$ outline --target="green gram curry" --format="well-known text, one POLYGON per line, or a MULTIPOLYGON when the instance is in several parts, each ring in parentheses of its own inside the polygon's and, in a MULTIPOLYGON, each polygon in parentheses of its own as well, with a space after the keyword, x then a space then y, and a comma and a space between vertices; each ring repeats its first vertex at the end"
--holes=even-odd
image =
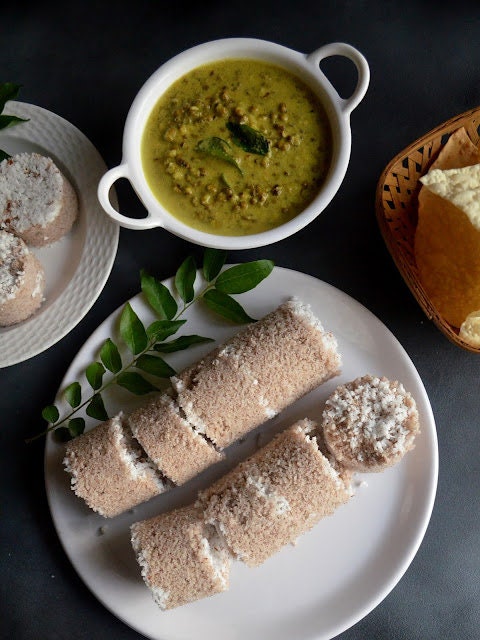
POLYGON ((231 59, 208 64, 194 69, 175 82, 159 99, 148 119, 142 139, 142 157, 143 169, 150 188, 161 204, 173 215, 188 225, 206 232, 223 235, 246 235, 260 232, 279 226, 299 214, 315 197, 326 176, 331 158, 331 133, 325 110, 314 93, 303 81, 284 69, 271 64, 249 59, 231 59))

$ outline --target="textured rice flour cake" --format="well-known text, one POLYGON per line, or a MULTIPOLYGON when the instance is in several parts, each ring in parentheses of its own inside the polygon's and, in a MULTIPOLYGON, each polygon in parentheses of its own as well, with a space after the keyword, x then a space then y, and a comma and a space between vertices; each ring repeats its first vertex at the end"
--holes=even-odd
POLYGON ((7 326, 15 324, 28 318, 39 308, 43 300, 45 283, 44 270, 37 258, 21 239, 10 233, 0 230, 0 326, 7 326))
MULTIPOLYGON (((137 457, 147 461, 170 486, 182 484, 225 457, 224 449, 294 401, 339 373, 341 361, 334 336, 325 331, 308 307, 296 300, 290 300, 248 327, 192 365, 172 378, 172 387, 167 392, 154 395, 129 415, 122 418, 123 429, 128 431, 138 453, 137 457)), ((155 493, 134 488, 135 476, 125 479, 126 467, 116 448, 111 446, 111 430, 103 425, 82 435, 82 445, 69 445, 71 451, 76 450, 74 485, 76 492, 92 508, 108 517, 135 506, 155 493), (128 487, 113 508, 105 508, 104 501, 110 493, 111 477, 119 473, 128 487), (104 458, 104 471, 101 458, 95 458, 95 465, 90 458, 93 449, 102 447, 111 454, 111 459, 104 458)), ((73 467, 66 456, 66 470, 71 473, 73 467)))
POLYGON ((137 409, 127 417, 128 423, 133 435, 143 448, 147 455, 162 473, 177 485, 183 484, 208 467, 224 458, 224 454, 219 451, 196 431, 192 427, 182 416, 179 409, 171 396, 166 393, 154 396, 144 405, 137 409))
POLYGON ((163 609, 170 609, 227 590, 229 586, 230 556, 222 541, 216 534, 213 528, 204 523, 201 512, 193 506, 186 506, 131 525, 131 541, 146 584, 150 589, 156 603, 163 609))
POLYGON ((360 472, 373 472, 380 471, 397 463, 414 445, 414 440, 419 430, 419 417, 414 397, 397 381, 391 381, 384 377, 365 375, 337 388, 326 401, 322 419, 322 423, 326 445, 334 457, 347 468, 360 472))
POLYGON ((335 337, 324 329, 321 323, 312 313, 310 307, 296 299, 292 298, 260 320, 251 324, 206 357, 172 379, 172 383, 178 394, 177 401, 189 422, 220 448, 226 447, 281 411, 290 404, 340 372, 341 362, 335 337))
POLYGON ((89 507, 103 516, 112 517, 121 513, 136 505, 164 492, 170 485, 150 462, 131 434, 123 414, 120 413, 67 443, 65 457, 63 463, 67 472, 71 475, 71 486, 76 495, 84 499, 89 507))
POLYGON ((50 158, 36 153, 21 153, 3 160, 0 164, 0 228, 13 232, 25 241, 28 246, 44 246, 56 241, 69 232, 78 214, 78 201, 75 191, 70 183, 50 158))
POLYGON ((331 514, 351 497, 351 487, 320 451, 316 438, 317 424, 308 419, 302 419, 277 436, 273 440, 204 491, 199 493, 197 505, 202 508, 205 521, 216 528, 233 554, 249 566, 259 565, 287 544, 295 542, 300 535, 308 531, 322 518, 331 514))

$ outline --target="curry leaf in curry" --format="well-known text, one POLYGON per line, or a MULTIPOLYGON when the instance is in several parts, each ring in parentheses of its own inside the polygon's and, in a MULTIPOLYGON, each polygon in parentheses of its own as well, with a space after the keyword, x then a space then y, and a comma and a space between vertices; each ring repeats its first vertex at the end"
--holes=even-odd
POLYGON ((262 133, 246 124, 242 124, 229 121, 226 126, 232 135, 232 142, 237 146, 247 152, 263 156, 267 155, 269 151, 269 143, 268 139, 264 137, 262 133))
POLYGON ((60 419, 58 408, 53 404, 42 409, 42 418, 50 425, 41 433, 26 440, 30 442, 53 430, 56 439, 64 442, 84 432, 86 419, 74 415, 84 408, 87 416, 103 421, 109 419, 102 393, 112 385, 117 385, 136 395, 142 395, 161 390, 136 369, 156 378, 168 378, 176 372, 158 353, 169 354, 197 345, 215 341, 211 338, 197 335, 184 335, 165 342, 187 322, 181 317, 191 305, 202 300, 207 307, 222 317, 239 324, 255 321, 230 294, 252 290, 272 271, 273 262, 266 260, 253 261, 222 270, 226 260, 226 252, 216 249, 205 249, 202 270, 205 285, 196 294, 194 289, 197 273, 194 257, 187 258, 178 269, 174 279, 174 286, 177 296, 162 283, 142 270, 141 275, 142 290, 146 300, 158 318, 146 328, 129 303, 125 304, 120 316, 119 331, 123 344, 122 354, 111 338, 104 341, 99 351, 100 362, 94 361, 86 368, 85 377, 94 391, 89 397, 82 399, 82 388, 79 382, 74 382, 67 386, 62 395, 72 409, 60 419), (130 360, 126 361, 125 346, 131 353, 130 360))
POLYGON ((230 146, 228 142, 219 137, 214 136, 199 141, 195 148, 196 150, 229 163, 233 166, 243 175, 242 170, 233 156, 229 152, 230 146))

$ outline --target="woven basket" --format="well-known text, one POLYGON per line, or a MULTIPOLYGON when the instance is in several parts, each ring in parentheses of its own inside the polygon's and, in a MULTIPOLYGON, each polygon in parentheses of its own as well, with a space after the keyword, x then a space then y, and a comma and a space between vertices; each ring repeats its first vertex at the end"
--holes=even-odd
POLYGON ((480 353, 480 347, 473 347, 459 338, 458 331, 443 318, 428 297, 420 282, 414 256, 414 238, 417 221, 418 195, 421 184, 418 179, 427 172, 430 165, 453 132, 461 127, 465 127, 467 134, 475 145, 480 141, 480 107, 459 115, 444 123, 414 142, 394 158, 384 170, 379 180, 376 193, 376 216, 385 243, 396 265, 410 289, 428 318, 455 344, 469 351, 480 353))

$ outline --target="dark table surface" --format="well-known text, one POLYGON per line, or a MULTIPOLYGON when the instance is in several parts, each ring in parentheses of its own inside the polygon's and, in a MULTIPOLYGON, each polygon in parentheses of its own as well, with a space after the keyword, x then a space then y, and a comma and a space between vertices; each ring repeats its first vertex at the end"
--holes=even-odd
MULTIPOLYGON (((438 431, 440 468, 436 501, 424 541, 404 576, 388 596, 365 618, 339 636, 343 639, 427 640, 480 638, 480 614, 479 397, 480 357, 455 347, 427 320, 395 268, 377 227, 374 209, 375 188, 382 169, 394 155, 424 133, 449 118, 480 104, 480 23, 476 3, 459 0, 455 3, 409 2, 246 2, 236 6, 226 2, 170 3, 137 1, 129 3, 68 3, 49 9, 49 3, 8 4, 1 9, 0 32, 2 79, 23 84, 19 99, 51 110, 74 124, 92 141, 110 168, 120 162, 123 125, 131 102, 148 76, 174 54, 207 40, 233 36, 266 38, 306 53, 328 42, 345 41, 357 47, 368 59, 372 80, 365 99, 352 114, 352 154, 347 176, 334 200, 314 223, 292 237, 265 248, 230 253, 230 262, 269 257, 281 266, 308 273, 343 290, 371 310, 393 332, 408 353, 423 380, 432 405, 438 431)), ((84 585, 68 561, 55 532, 46 500, 43 470, 43 439, 26 446, 23 439, 41 429, 40 409, 53 400, 69 364, 91 333, 111 312, 139 291, 139 269, 145 268, 161 278, 169 277, 187 254, 200 255, 200 249, 164 231, 137 232, 121 229, 117 256, 107 284, 91 310, 69 334, 46 351, 26 361, 0 370, 1 484, 0 637, 18 640, 113 637, 128 640, 142 637, 107 611, 84 585)), ((333 64, 330 72, 340 91, 348 91, 353 73, 333 64)), ((126 187, 119 190, 121 208, 140 212, 138 201, 126 187)))

